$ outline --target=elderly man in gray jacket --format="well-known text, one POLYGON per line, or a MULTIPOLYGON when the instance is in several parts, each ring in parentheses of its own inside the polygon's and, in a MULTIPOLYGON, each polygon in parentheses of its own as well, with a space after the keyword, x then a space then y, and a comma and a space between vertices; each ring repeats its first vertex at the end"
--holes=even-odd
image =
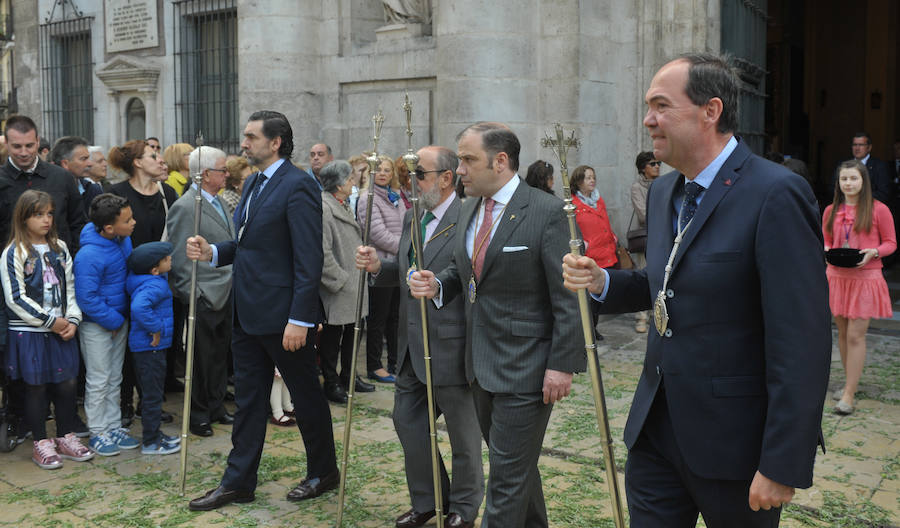
MULTIPOLYGON (((213 434, 211 422, 216 421, 223 424, 232 424, 234 419, 224 407, 227 379, 227 356, 230 345, 232 328, 232 266, 213 267, 208 265, 197 265, 197 293, 193 380, 192 384, 190 430, 194 435, 209 436, 213 434)), ((209 240, 226 240, 234 238, 234 226, 217 194, 224 187, 227 174, 225 167, 226 152, 203 145, 190 153, 189 166, 191 174, 202 173, 201 185, 192 184, 170 208, 167 218, 167 231, 175 249, 172 255, 173 263, 170 279, 174 294, 187 306, 190 296, 191 262, 186 256, 185 247, 187 238, 193 235, 195 202, 198 191, 202 196, 201 205, 200 235, 209 240)))

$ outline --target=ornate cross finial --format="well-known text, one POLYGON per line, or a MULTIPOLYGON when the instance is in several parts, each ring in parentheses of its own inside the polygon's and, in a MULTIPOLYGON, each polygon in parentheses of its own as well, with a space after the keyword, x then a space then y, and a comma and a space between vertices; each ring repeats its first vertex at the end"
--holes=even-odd
POLYGON ((556 138, 552 138, 549 134, 545 134, 545 138, 541 140, 542 147, 548 148, 552 148, 560 162, 562 171, 567 169, 567 153, 570 148, 579 148, 579 141, 575 136, 574 129, 569 136, 565 137, 563 129, 561 124, 557 123, 554 125, 556 138))
POLYGON ((204 138, 202 132, 198 130, 197 136, 195 138, 195 144, 197 149, 201 149, 198 153, 198 170, 192 174, 192 179, 194 183, 200 186, 202 182, 202 163, 200 163, 202 154, 202 147, 204 144, 204 138))
MULTIPOLYGON (((416 166, 419 160, 418 156, 414 153, 412 143, 413 132, 411 126, 412 106, 407 92, 405 95, 405 101, 402 107, 405 112, 407 125, 406 132, 408 139, 408 146, 407 153, 402 157, 410 173, 414 172, 416 166)), ((415 193, 415 186, 413 186, 413 190, 415 193)))
POLYGON ((380 108, 373 117, 372 119, 374 127, 373 146, 373 153, 377 156, 378 144, 381 134, 382 127, 384 120, 384 116, 380 108))

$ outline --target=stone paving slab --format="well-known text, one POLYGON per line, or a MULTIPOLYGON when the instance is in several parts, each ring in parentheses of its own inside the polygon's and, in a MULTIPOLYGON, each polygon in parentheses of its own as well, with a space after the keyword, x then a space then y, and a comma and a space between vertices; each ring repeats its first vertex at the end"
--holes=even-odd
MULTIPOLYGON (((30 443, 0 456, 0 527, 223 527, 334 527, 338 494, 330 493, 298 505, 285 500, 286 493, 303 478, 306 457, 296 427, 283 428, 269 425, 255 503, 229 506, 214 512, 189 512, 186 502, 218 484, 230 446, 230 426, 215 425, 213 438, 188 437, 189 465, 185 497, 180 496, 179 455, 146 457, 137 450, 81 463, 66 461, 64 468, 52 472, 39 469, 30 461, 30 443)), ((782 527, 846 527, 900 526, 900 337, 900 333, 880 332, 869 336, 869 356, 863 377, 857 413, 845 418, 831 414, 832 400, 827 400, 822 422, 828 451, 817 455, 814 487, 798 491, 793 504, 785 508, 782 527)), ((605 469, 588 375, 577 375, 571 396, 556 405, 550 420, 540 464, 551 527, 613 527, 605 469)), ((343 526, 372 527, 392 526, 394 518, 409 508, 401 447, 391 424, 393 394, 391 385, 377 384, 377 392, 356 394, 343 526)), ((630 315, 602 320, 603 339, 598 346, 621 491, 624 495, 623 470, 626 454, 621 436, 641 366, 647 336, 634 333, 630 315)), ((332 406, 333 428, 340 458, 346 406, 332 406)), ((180 433, 180 395, 170 395, 165 408, 176 416, 176 424, 163 426, 168 435, 180 433)), ((446 466, 450 467, 450 445, 441 419, 438 437, 446 466)), ((831 389, 841 386, 843 375, 836 349, 833 355, 831 389)), ((132 431, 138 435, 141 423, 137 419, 132 431)))

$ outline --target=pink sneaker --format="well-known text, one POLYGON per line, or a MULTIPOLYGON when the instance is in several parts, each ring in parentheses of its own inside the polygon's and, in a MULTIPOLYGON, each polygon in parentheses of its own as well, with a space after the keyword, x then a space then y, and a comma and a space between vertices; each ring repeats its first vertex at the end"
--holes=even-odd
POLYGON ((69 433, 62 437, 56 437, 55 442, 57 451, 60 457, 78 462, 90 460, 94 457, 94 453, 87 447, 82 444, 75 433, 69 433))
POLYGON ((44 469, 56 469, 62 467, 62 461, 55 447, 55 442, 51 439, 45 439, 33 442, 34 446, 32 460, 40 467, 44 469))

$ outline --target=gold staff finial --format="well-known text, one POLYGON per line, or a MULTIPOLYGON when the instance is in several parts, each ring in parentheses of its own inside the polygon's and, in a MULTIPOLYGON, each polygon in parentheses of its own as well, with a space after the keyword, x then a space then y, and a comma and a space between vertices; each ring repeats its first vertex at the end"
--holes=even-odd
POLYGON ((575 136, 575 130, 572 131, 569 137, 565 137, 562 125, 557 122, 554 126, 556 138, 552 138, 549 134, 545 134, 545 138, 541 140, 542 147, 553 149, 561 165, 561 169, 567 169, 567 153, 569 148, 579 149, 579 141, 575 136))

